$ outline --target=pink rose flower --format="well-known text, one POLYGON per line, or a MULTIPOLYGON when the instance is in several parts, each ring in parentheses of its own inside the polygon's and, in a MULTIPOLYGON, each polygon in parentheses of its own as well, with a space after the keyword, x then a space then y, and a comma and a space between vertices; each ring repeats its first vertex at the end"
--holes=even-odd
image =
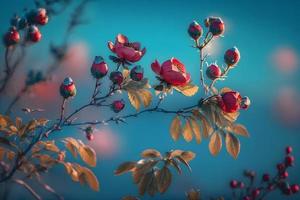
POLYGON ((157 60, 151 64, 151 67, 154 72, 158 75, 159 75, 161 79, 162 79, 169 84, 175 86, 183 86, 190 82, 190 74, 186 72, 185 66, 179 60, 175 58, 171 58, 171 59, 166 61, 161 65, 159 64, 157 60))
POLYGON ((123 59, 130 62, 136 62, 140 60, 146 52, 146 50, 144 47, 141 51, 141 44, 137 42, 133 42, 131 43, 129 42, 127 37, 121 34, 118 34, 116 38, 115 44, 114 42, 109 41, 108 44, 109 49, 114 53, 121 59, 123 59))

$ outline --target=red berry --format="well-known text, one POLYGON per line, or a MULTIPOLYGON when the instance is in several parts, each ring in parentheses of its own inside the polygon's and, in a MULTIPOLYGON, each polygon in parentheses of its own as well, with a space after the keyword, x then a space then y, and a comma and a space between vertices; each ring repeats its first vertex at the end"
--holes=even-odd
POLYGON ((86 133, 86 138, 90 141, 94 140, 94 135, 91 133, 86 133))
POLYGON ((286 155, 285 162, 286 166, 292 166, 294 162, 295 158, 293 156, 289 155, 287 157, 286 155))
POLYGON ((223 34, 225 30, 225 27, 224 23, 221 18, 217 17, 209 17, 209 18, 205 20, 205 24, 208 28, 209 26, 209 32, 211 32, 213 36, 218 36, 223 34))
POLYGON ((234 66, 239 62, 240 58, 240 54, 239 50, 235 47, 232 48, 227 50, 224 55, 224 60, 226 64, 230 67, 234 66))
POLYGON ((277 163, 277 167, 278 171, 283 171, 285 169, 285 165, 283 163, 279 163, 278 165, 277 163))
POLYGON ((286 179, 288 176, 289 175, 287 171, 285 171, 281 173, 280 176, 282 179, 286 179))
POLYGON ((130 72, 130 76, 132 80, 137 81, 141 81, 143 78, 143 72, 144 72, 143 68, 139 65, 137 66, 135 66, 130 72))
POLYGON ((249 98, 249 97, 246 96, 242 98, 241 102, 240 107, 245 110, 248 109, 249 105, 250 107, 251 102, 249 98))
POLYGON ((121 85, 123 81, 124 80, 123 75, 122 73, 118 71, 113 71, 115 72, 111 72, 110 75, 110 80, 115 84, 121 85))
POLYGON ((239 183, 237 182, 239 181, 233 180, 230 182, 230 187, 234 189, 237 188, 239 183))
POLYGON ((42 36, 37 26, 31 25, 33 26, 29 27, 28 32, 28 36, 30 41, 35 42, 39 42, 41 40, 42 36))
POLYGON ((9 46, 17 44, 20 40, 20 35, 16 28, 14 27, 13 27, 6 33, 5 34, 3 38, 4 44, 7 46, 9 46))
POLYGON ((287 146, 289 147, 286 147, 286 154, 288 154, 292 153, 292 149, 293 150, 291 146, 287 146))
POLYGON ((241 97, 239 93, 234 91, 230 91, 222 94, 221 97, 218 102, 219 106, 224 112, 228 113, 232 113, 237 112, 240 108, 241 97))
POLYGON ((299 185, 295 184, 291 186, 291 189, 293 193, 298 193, 300 189, 299 185))
POLYGON ((263 181, 268 182, 270 179, 270 175, 268 174, 263 174, 263 178, 262 176, 263 181))
POLYGON ((40 25, 44 25, 48 23, 48 18, 47 14, 46 9, 42 8, 40 8, 36 11, 34 19, 35 23, 39 24, 40 25))
POLYGON ((255 198, 259 196, 260 194, 260 190, 257 188, 253 190, 252 193, 251 193, 253 198, 255 198))
POLYGON ((243 200, 251 200, 251 197, 250 196, 247 196, 243 197, 243 200))
POLYGON ((125 102, 122 100, 117 100, 113 102, 112 105, 112 110, 116 113, 120 112, 125 106, 125 102))
POLYGON ((99 79, 104 77, 108 72, 108 67, 106 63, 105 63, 103 58, 100 56, 96 56, 93 63, 91 68, 91 72, 94 78, 99 79))
POLYGON ((212 80, 213 80, 220 77, 222 73, 221 69, 216 65, 214 64, 212 64, 207 68, 206 73, 207 77, 212 80))
POLYGON ((67 79, 66 77, 60 87, 60 93, 63 98, 75 97, 73 96, 75 96, 77 91, 76 90, 75 84, 74 84, 73 80, 69 77, 67 77, 67 79))
POLYGON ((191 35, 189 36, 195 40, 197 40, 202 36, 203 32, 202 27, 195 21, 193 21, 189 26, 188 30, 188 34, 191 35))

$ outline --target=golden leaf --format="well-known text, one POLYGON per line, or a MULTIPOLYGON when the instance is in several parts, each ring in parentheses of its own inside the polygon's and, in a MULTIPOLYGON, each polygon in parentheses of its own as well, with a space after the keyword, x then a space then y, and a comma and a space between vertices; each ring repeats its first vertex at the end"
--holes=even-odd
POLYGON ((172 175, 168 167, 164 166, 162 169, 157 171, 157 175, 156 175, 158 187, 158 189, 160 193, 164 193, 169 187, 171 183, 172 179, 172 175))
POLYGON ((184 139, 188 142, 190 142, 193 138, 193 132, 190 124, 188 120, 186 120, 185 125, 183 129, 183 134, 182 132, 184 139))
POLYGON ((196 141, 198 144, 201 143, 201 134, 199 125, 196 120, 192 117, 190 117, 189 120, 194 134, 196 139, 196 141))
POLYGON ((188 162, 181 157, 183 156, 178 156, 175 158, 173 159, 177 159, 186 166, 187 166, 189 171, 191 172, 192 170, 188 162))
POLYGON ((81 173, 84 174, 85 181, 86 181, 89 186, 89 187, 95 191, 99 191, 99 182, 97 178, 93 172, 89 169, 85 167, 81 167, 81 173))
POLYGON ((142 101, 144 106, 147 107, 151 104, 152 99, 152 95, 151 92, 145 89, 140 90, 138 92, 139 96, 142 101))
POLYGON ((231 128, 228 130, 231 132, 235 133, 235 134, 247 137, 249 137, 249 134, 245 126, 244 126, 240 124, 233 124, 231 128))
POLYGON ((134 162, 125 162, 120 165, 119 166, 114 172, 115 175, 120 175, 124 173, 128 172, 134 169, 136 165, 136 163, 134 162))
POLYGON ((174 141, 177 141, 179 138, 182 130, 181 129, 181 121, 178 115, 176 115, 176 116, 173 120, 170 127, 170 132, 172 137, 174 141))
POLYGON ((22 124, 22 119, 20 117, 16 117, 16 125, 17 129, 21 128, 22 124))
POLYGON ((77 141, 73 138, 69 137, 70 138, 65 138, 63 141, 65 142, 65 146, 71 153, 75 158, 77 157, 77 153, 76 149, 78 149, 79 145, 77 141))
POLYGON ((178 162, 176 162, 178 161, 174 159, 170 159, 170 164, 175 167, 176 171, 177 169, 178 174, 181 174, 182 172, 181 168, 178 162))
POLYGON ((6 153, 7 159, 11 161, 14 159, 16 154, 15 153, 15 152, 8 150, 6 153))
POLYGON ((153 177, 153 173, 151 171, 142 176, 140 181, 139 184, 139 193, 140 195, 144 195, 147 190, 149 184, 153 177))
POLYGON ((181 157, 187 162, 188 162, 194 159, 196 155, 196 154, 190 151, 184 151, 181 153, 181 157))
POLYGON ((193 110, 193 115, 202 122, 203 137, 208 138, 211 134, 213 130, 213 129, 210 124, 206 117, 201 113, 197 110, 193 110))
POLYGON ((0 146, 0 161, 3 160, 5 153, 5 149, 4 148, 0 146))
POLYGON ((95 167, 96 165, 97 158, 96 157, 96 153, 91 147, 84 145, 86 146, 80 145, 78 148, 78 152, 84 162, 90 166, 95 167))
POLYGON ((49 121, 48 119, 40 118, 41 119, 37 119, 36 122, 38 126, 46 126, 49 121))
POLYGON ((124 78, 125 78, 129 77, 130 73, 131 72, 127 69, 124 69, 122 73, 124 78))
POLYGON ((12 123, 11 119, 7 116, 0 115, 0 127, 2 128, 6 128, 9 124, 13 124, 12 123))
POLYGON ((177 156, 181 156, 181 155, 183 151, 181 150, 174 150, 172 151, 171 152, 169 158, 173 158, 177 156))
POLYGON ((146 158, 160 158, 161 156, 160 152, 154 149, 148 149, 146 150, 141 153, 141 157, 146 158))
POLYGON ((58 153, 60 151, 58 147, 55 145, 55 141, 53 140, 51 141, 47 141, 43 143, 44 146, 46 150, 58 153))
POLYGON ((192 96, 196 94, 198 90, 198 86, 192 84, 188 84, 184 86, 178 86, 174 87, 175 89, 181 93, 186 96, 192 96))
POLYGON ((17 127, 13 125, 10 125, 9 128, 10 129, 12 133, 17 133, 18 131, 17 127))
POLYGON ((214 132, 210 139, 209 145, 209 149, 212 155, 216 156, 220 151, 222 147, 222 139, 219 133, 215 132, 215 134, 214 132))
POLYGON ((132 90, 128 90, 128 97, 131 104, 136 110, 139 110, 140 108, 140 101, 139 96, 137 92, 132 90))
POLYGON ((200 191, 199 190, 191 189, 187 194, 187 200, 200 200, 200 191))
POLYGON ((237 137, 236 137, 230 133, 227 133, 225 139, 227 152, 234 158, 236 159, 237 158, 240 151, 240 143, 237 137))

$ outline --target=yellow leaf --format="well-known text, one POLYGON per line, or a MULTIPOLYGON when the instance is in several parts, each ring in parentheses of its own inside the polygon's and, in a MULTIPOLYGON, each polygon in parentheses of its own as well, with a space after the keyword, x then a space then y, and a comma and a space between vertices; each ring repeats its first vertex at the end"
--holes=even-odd
POLYGON ((188 84, 184 86, 179 87, 181 86, 174 87, 175 89, 181 93, 186 96, 192 96, 196 94, 198 90, 198 86, 192 84, 188 84))
POLYGON ((183 129, 183 134, 182 132, 184 139, 188 142, 190 142, 193 138, 193 134, 191 126, 188 120, 186 120, 185 125, 183 129))
POLYGON ((140 90, 138 92, 139 96, 142 101, 144 106, 147 107, 151 104, 152 98, 151 92, 145 89, 140 90))
POLYGON ((172 175, 168 167, 164 166, 166 167, 164 167, 160 170, 157 171, 157 173, 156 177, 157 181, 158 189, 160 193, 164 193, 169 187, 171 183, 172 179, 172 175))
POLYGON ((65 145, 66 148, 71 152, 74 157, 77 157, 77 153, 76 149, 77 150, 79 145, 77 141, 73 138, 69 137, 69 138, 64 139, 65 145))
POLYGON ((122 73, 124 78, 127 78, 129 76, 130 72, 128 69, 124 69, 122 73))
POLYGON ((9 125, 13 123, 12 122, 11 119, 7 116, 0 115, 0 128, 5 128, 9 125))
POLYGON ((245 136, 245 137, 249 137, 249 134, 245 126, 244 126, 240 124, 234 124, 230 129, 230 131, 238 135, 245 136))
POLYGON ((182 159, 183 159, 187 162, 188 162, 194 159, 196 155, 196 154, 190 151, 183 151, 181 155, 182 159))
POLYGON ((140 101, 139 96, 137 92, 132 90, 128 90, 128 97, 131 104, 136 110, 139 110, 140 108, 140 103, 141 105, 140 101))
POLYGON ((221 134, 219 134, 215 132, 215 134, 214 132, 210 139, 209 145, 209 149, 212 155, 216 156, 220 151, 222 147, 222 139, 220 135, 221 134))
POLYGON ((182 130, 181 129, 181 121, 178 115, 176 115, 176 116, 173 120, 170 127, 170 132, 172 137, 174 141, 177 141, 179 138, 182 130))
POLYGON ((193 115, 202 122, 203 137, 204 136, 206 138, 208 138, 211 134, 213 130, 213 129, 210 124, 206 117, 197 110, 193 110, 193 115))
POLYGON ((44 146, 46 150, 54 152, 56 152, 56 153, 60 151, 58 147, 55 145, 55 141, 53 140, 51 141, 47 141, 43 143, 44 146))
POLYGON ((85 180, 89 186, 89 187, 95 191, 99 191, 99 182, 97 178, 93 172, 89 169, 85 167, 81 167, 81 173, 83 173, 85 178, 85 180))
POLYGON ((141 157, 146 158, 157 158, 161 157, 161 156, 160 152, 154 149, 146 149, 148 150, 144 150, 141 154, 141 157))
POLYGON ((97 158, 96 157, 96 152, 90 147, 85 145, 85 146, 80 145, 78 151, 78 152, 80 155, 83 161, 90 166, 95 167, 96 165, 97 158))
POLYGON ((136 164, 135 162, 125 162, 120 165, 118 167, 114 172, 115 175, 120 175, 129 171, 133 170, 135 168, 136 164))
POLYGON ((192 127, 192 129, 196 139, 196 141, 198 144, 201 143, 201 134, 199 125, 196 120, 192 117, 190 117, 189 120, 192 127))
POLYGON ((225 139, 226 144, 226 148, 228 152, 232 157, 236 159, 237 158, 240 151, 240 143, 237 137, 236 137, 230 133, 227 133, 225 139))

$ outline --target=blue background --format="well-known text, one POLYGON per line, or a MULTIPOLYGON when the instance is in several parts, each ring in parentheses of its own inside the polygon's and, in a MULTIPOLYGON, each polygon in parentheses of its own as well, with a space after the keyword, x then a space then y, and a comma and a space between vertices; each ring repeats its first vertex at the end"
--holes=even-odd
MULTIPOLYGON (((217 39, 217 50, 209 58, 210 63, 216 60, 221 64, 224 50, 233 46, 237 46, 241 53, 241 60, 237 68, 232 70, 226 82, 218 83, 218 87, 226 86, 233 88, 250 97, 252 102, 251 108, 247 111, 242 111, 239 122, 246 125, 251 135, 250 139, 241 137, 241 152, 237 160, 230 157, 224 148, 217 157, 211 156, 208 150, 208 144, 205 140, 198 146, 195 141, 187 143, 182 140, 176 142, 172 141, 168 131, 171 120, 173 116, 161 114, 145 114, 136 119, 129 119, 127 124, 116 125, 111 123, 110 128, 120 139, 120 146, 117 153, 112 156, 98 157, 98 164, 94 171, 101 183, 100 192, 94 192, 71 181, 62 168, 55 168, 46 178, 55 189, 67 199, 116 199, 129 194, 134 195, 138 193, 136 187, 132 182, 130 175, 114 176, 113 171, 121 162, 129 160, 138 160, 140 152, 147 148, 155 148, 163 152, 172 149, 183 149, 197 152, 197 158, 191 162, 193 173, 186 172, 181 176, 173 174, 173 182, 169 190, 162 196, 158 195, 152 199, 183 199, 185 191, 192 187, 200 189, 204 198, 226 194, 230 195, 228 183, 231 178, 242 178, 243 169, 254 169, 259 175, 265 172, 276 173, 275 164, 283 159, 285 146, 289 145, 293 146, 295 158, 300 158, 299 131, 300 118, 296 119, 297 123, 292 126, 284 123, 274 115, 273 104, 279 89, 283 86, 293 87, 299 93, 299 64, 292 74, 286 75, 277 70, 269 59, 272 52, 278 47, 285 46, 292 48, 297 56, 299 56, 300 41, 298 36, 300 31, 299 20, 300 1, 201 1, 185 1, 175 0, 171 1, 123 0, 103 0, 90 3, 83 17, 88 20, 88 24, 77 28, 71 37, 70 42, 83 41, 88 45, 90 63, 95 55, 101 55, 107 58, 111 54, 105 44, 110 40, 114 41, 115 36, 119 33, 125 34, 132 40, 141 42, 147 49, 147 53, 139 63, 144 67, 146 76, 150 78, 151 83, 155 82, 154 75, 150 67, 151 62, 155 59, 163 61, 173 56, 178 58, 185 64, 195 83, 199 81, 197 76, 199 63, 197 52, 190 47, 192 43, 186 32, 188 24, 194 19, 202 23, 207 16, 220 16, 225 22, 226 30, 223 38, 217 39)), ((35 58, 48 63, 48 46, 51 41, 59 42, 63 40, 64 28, 68 22, 71 7, 62 14, 50 20, 49 24, 42 28, 43 40, 38 44, 30 48, 30 54, 25 67, 29 68, 40 68, 29 62, 35 58)), ((24 7, 33 7, 32 1, 6 0, 1 0, 0 32, 6 31, 11 14, 15 12, 21 13, 24 7)), ((86 102, 86 96, 90 94, 94 85, 89 73, 89 66, 86 66, 86 74, 82 74, 82 80, 76 80, 79 92, 72 105, 73 108, 86 102)), ((189 98, 176 94, 168 97, 162 106, 175 109, 193 104, 203 95, 202 91, 196 96, 189 98)), ((296 160, 296 165, 290 172, 290 179, 292 183, 300 180, 300 166, 296 160)), ((59 135, 67 136, 79 131, 76 129, 67 129, 59 135)), ((12 193, 13 198, 26 192, 16 186, 13 191, 18 191, 17 195, 12 193)), ((278 193, 275 193, 268 199, 286 199, 278 193)), ((128 105, 124 113, 134 112, 133 108, 128 105)), ((299 194, 288 199, 300 199, 299 194)), ((52 106, 56 109, 57 105, 52 106)))

